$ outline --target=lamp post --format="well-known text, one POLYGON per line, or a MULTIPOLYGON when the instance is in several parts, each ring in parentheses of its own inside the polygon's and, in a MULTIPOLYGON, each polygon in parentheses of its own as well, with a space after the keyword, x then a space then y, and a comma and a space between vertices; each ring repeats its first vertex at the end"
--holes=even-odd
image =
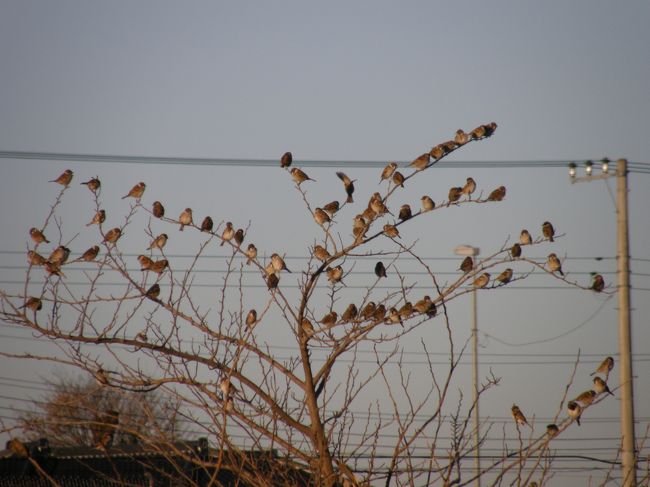
MULTIPOLYGON (((480 487, 481 468, 480 455, 479 408, 478 359, 478 333, 477 324, 478 320, 477 309, 477 291, 475 287, 472 291, 473 303, 472 338, 473 360, 473 390, 474 412, 474 429, 475 451, 475 464, 476 476, 475 483, 476 487, 480 487)), ((474 258, 479 255, 480 248, 465 245, 460 245, 453 250, 455 254, 461 256, 470 256, 474 258)))
POLYGON ((621 451, 623 487, 637 487, 634 420, 633 383, 631 352, 630 282, 629 272, 629 233, 628 210, 627 159, 618 159, 615 173, 609 174, 609 162, 606 158, 602 160, 602 173, 598 175, 592 175, 593 167, 592 161, 587 161, 585 169, 586 177, 576 177, 576 166, 573 162, 569 166, 569 175, 572 183, 585 182, 612 177, 616 177, 617 183, 617 262, 619 318, 619 359, 621 398, 621 451))

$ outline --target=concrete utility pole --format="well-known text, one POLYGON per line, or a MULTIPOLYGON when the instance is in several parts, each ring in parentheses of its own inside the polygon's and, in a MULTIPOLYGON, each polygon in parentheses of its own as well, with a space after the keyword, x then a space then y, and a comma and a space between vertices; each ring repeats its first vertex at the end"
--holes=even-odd
MULTIPOLYGON (((480 432, 479 427, 480 423, 479 406, 479 390, 478 367, 478 330, 477 326, 478 322, 477 291, 475 287, 472 291, 473 310, 472 313, 472 344, 473 352, 472 356, 473 362, 473 400, 475 405, 474 410, 474 425, 475 459, 475 469, 476 473, 475 486, 480 487, 481 483, 480 432)), ((454 249, 455 255, 468 256, 476 258, 480 252, 479 248, 466 245, 461 245, 454 249)))
MULTIPOLYGON (((631 339, 630 295, 628 196, 627 159, 618 159, 617 164, 616 175, 617 185, 617 264, 618 286, 619 322, 619 360, 621 395, 621 433, 622 487, 637 487, 636 468, 636 459, 634 419, 633 386, 631 339)), ((596 179, 605 179, 612 176, 608 171, 608 160, 603 160, 602 175, 592 176, 592 163, 588 162, 586 168, 587 177, 576 177, 576 164, 570 164, 569 172, 572 183, 590 181, 596 179)))

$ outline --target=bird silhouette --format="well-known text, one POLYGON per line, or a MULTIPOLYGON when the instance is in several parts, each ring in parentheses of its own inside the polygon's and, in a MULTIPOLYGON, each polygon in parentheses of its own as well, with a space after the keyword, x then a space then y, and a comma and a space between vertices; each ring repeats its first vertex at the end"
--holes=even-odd
POLYGON ((353 194, 355 190, 354 183, 357 180, 352 180, 344 173, 339 171, 335 173, 344 184, 344 188, 346 192, 347 196, 346 203, 353 203, 353 194))
POLYGON ((239 248, 243 242, 245 237, 244 230, 240 228, 235 231, 235 233, 233 239, 234 239, 237 246, 239 248))
POLYGON ((398 215, 398 217, 401 221, 405 221, 411 218, 412 217, 412 213, 410 205, 406 204, 405 204, 401 206, 400 211, 398 215))
POLYGON ((379 323, 384 321, 386 313, 386 308, 384 304, 381 304, 377 305, 373 314, 373 318, 375 323, 379 323))
POLYGON ((547 430, 547 434, 549 438, 553 438, 559 434, 559 429, 556 424, 548 424, 546 428, 547 430))
POLYGON ((213 228, 214 223, 212 218, 210 216, 206 216, 203 220, 201 224, 201 231, 204 232, 211 232, 213 228))
POLYGON ((529 423, 527 422, 526 418, 520 409, 516 404, 513 404, 511 409, 512 415, 517 425, 525 425, 530 427, 529 423))
POLYGON ((145 296, 153 300, 156 300, 160 294, 161 289, 159 285, 160 284, 155 283, 146 291, 145 296))
POLYGON ((595 274, 597 275, 594 275, 593 281, 590 287, 591 290, 598 293, 602 292, 604 290, 605 284, 603 276, 599 274, 595 274))
POLYGON ((448 202, 447 207, 449 207, 451 203, 454 203, 458 201, 462 195, 462 187, 453 187, 449 189, 448 198, 448 202))
POLYGON ((461 263, 459 269, 460 270, 465 274, 469 273, 474 267, 474 265, 473 258, 470 256, 466 256, 461 263))
POLYGON ((511 258, 516 259, 522 256, 522 249, 520 244, 518 243, 514 243, 510 250, 511 258))
POLYGON ((378 261, 375 266, 374 270, 375 274, 378 278, 387 277, 386 269, 383 263, 384 262, 378 261))
POLYGON ((270 289, 268 290, 277 288, 277 287, 279 283, 279 277, 278 275, 274 273, 269 273, 266 279, 267 288, 270 289))
POLYGON ((291 166, 293 158, 292 157, 292 153, 290 152, 285 152, 282 156, 280 162, 281 169, 282 168, 287 168, 291 166))
POLYGON ((164 215, 165 211, 164 207, 160 201, 155 201, 153 204, 152 211, 153 215, 157 218, 162 218, 164 215))

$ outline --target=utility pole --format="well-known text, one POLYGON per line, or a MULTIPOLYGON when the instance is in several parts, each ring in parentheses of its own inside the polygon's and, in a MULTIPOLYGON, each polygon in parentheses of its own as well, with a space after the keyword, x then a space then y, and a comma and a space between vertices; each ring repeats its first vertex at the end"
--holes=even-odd
MULTIPOLYGON (((616 204, 617 216, 617 264, 618 286, 619 324, 618 334, 619 344, 619 359, 621 398, 621 410, 620 415, 621 433, 622 487, 637 487, 636 468, 636 462, 633 391, 632 353, 630 302, 629 232, 628 209, 628 175, 626 159, 618 159, 616 168, 617 192, 616 204)), ((569 173, 572 183, 590 181, 596 179, 605 179, 612 176, 608 171, 608 160, 603 160, 602 175, 592 176, 592 164, 589 160, 586 165, 586 177, 576 177, 576 165, 572 163, 569 167, 569 173)))
MULTIPOLYGON (((475 487, 480 487, 481 481, 480 435, 479 394, 478 363, 478 329, 477 327, 478 321, 477 290, 475 286, 472 292, 473 309, 472 312, 472 346, 473 352, 472 356, 473 364, 473 391, 474 413, 473 417, 474 427, 475 466, 475 471, 476 475, 475 482, 475 487)), ((456 255, 469 256, 476 258, 480 252, 479 248, 466 245, 457 246, 454 251, 456 255)))
POLYGON ((633 388, 633 381, 631 351, 630 284, 629 269, 629 241, 627 160, 620 158, 617 162, 617 236, 619 319, 619 338, 621 401, 621 416, 623 487, 637 487, 634 419, 633 388))

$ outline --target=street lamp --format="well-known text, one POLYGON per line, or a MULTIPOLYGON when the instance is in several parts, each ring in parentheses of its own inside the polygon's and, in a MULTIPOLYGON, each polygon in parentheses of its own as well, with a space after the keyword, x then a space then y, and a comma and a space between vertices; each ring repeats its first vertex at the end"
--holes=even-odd
POLYGON ((618 159, 615 173, 609 174, 609 160, 605 158, 601 162, 602 173, 598 175, 592 175, 591 162, 587 161, 585 177, 576 177, 576 167, 574 163, 569 164, 569 174, 571 183, 585 182, 612 177, 616 177, 617 183, 617 255, 619 330, 619 360, 621 396, 621 436, 622 452, 621 456, 623 487, 636 487, 637 483, 636 474, 636 463, 633 396, 633 379, 631 353, 630 281, 629 248, 627 159, 618 159))
MULTIPOLYGON (((472 291, 473 301, 473 324, 472 328, 473 350, 473 389, 474 411, 475 454, 475 464, 476 476, 475 483, 476 487, 480 487, 481 468, 480 457, 480 438, 479 425, 480 421, 479 410, 479 395, 478 372, 478 333, 477 324, 478 320, 477 311, 477 291, 475 287, 472 291)), ((459 245, 454 250, 455 254, 461 256, 469 256, 473 258, 479 255, 480 249, 467 245, 459 245)))

